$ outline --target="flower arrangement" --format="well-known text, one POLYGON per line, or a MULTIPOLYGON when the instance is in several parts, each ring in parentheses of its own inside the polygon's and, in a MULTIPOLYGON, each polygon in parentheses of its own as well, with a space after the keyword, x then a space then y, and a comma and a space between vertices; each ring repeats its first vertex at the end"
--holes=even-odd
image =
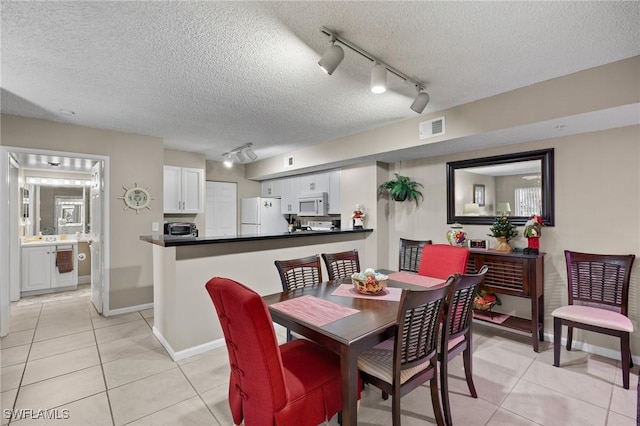
POLYGON ((497 295, 482 289, 480 289, 477 294, 474 300, 474 309, 486 311, 491 310, 493 306, 497 305, 501 305, 501 302, 497 295))

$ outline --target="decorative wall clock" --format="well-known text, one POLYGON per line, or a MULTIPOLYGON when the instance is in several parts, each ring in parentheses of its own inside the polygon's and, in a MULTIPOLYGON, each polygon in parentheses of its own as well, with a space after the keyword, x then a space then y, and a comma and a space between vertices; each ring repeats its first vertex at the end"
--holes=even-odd
POLYGON ((153 199, 150 195, 148 188, 139 187, 135 182, 134 187, 130 188, 123 187, 125 192, 123 197, 118 197, 118 199, 122 199, 124 201, 125 205, 124 209, 130 208, 136 210, 137 215, 141 209, 145 208, 150 210, 149 203, 153 199))

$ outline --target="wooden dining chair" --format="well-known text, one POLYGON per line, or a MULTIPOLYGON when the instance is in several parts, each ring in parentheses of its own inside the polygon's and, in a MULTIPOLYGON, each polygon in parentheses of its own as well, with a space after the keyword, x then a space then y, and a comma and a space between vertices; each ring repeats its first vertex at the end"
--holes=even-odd
MULTIPOLYGON (((320 257, 317 255, 302 258, 286 260, 276 260, 274 263, 279 273, 283 290, 285 291, 297 289, 317 284, 322 282, 322 273, 320 257)), ((292 340, 291 332, 288 328, 286 334, 287 342, 292 340)))
POLYGON ((628 299, 631 269, 636 255, 609 255, 582 253, 565 250, 565 257, 567 269, 568 297, 568 305, 562 306, 552 312, 554 323, 554 366, 559 367, 562 330, 562 325, 568 326, 566 349, 571 350, 574 327, 605 334, 620 338, 623 379, 623 387, 629 390, 629 374, 632 363, 630 345, 630 335, 633 331, 633 325, 628 316, 628 299))
POLYGON ((418 268, 422 252, 424 245, 432 244, 432 240, 415 240, 400 238, 399 257, 399 271, 418 272, 418 268))
POLYGON ((447 425, 453 424, 449 399, 448 386, 448 362, 462 352, 465 377, 471 396, 477 399, 477 394, 473 380, 472 357, 472 344, 473 336, 472 331, 473 305, 476 294, 488 270, 488 266, 484 264, 477 274, 457 274, 450 297, 447 301, 446 305, 438 357, 440 364, 440 375, 441 397, 445 421, 447 425))
POLYGON ((234 424, 259 425, 300 425, 315 426, 329 419, 341 409, 341 379, 340 360, 338 355, 309 340, 300 339, 278 346, 272 320, 267 307, 260 295, 251 289, 230 279, 216 277, 206 282, 206 288, 214 304, 224 335, 231 367, 228 397, 234 424))
POLYGON ((467 248, 454 246, 443 244, 432 244, 423 246, 422 253, 418 270, 418 274, 443 279, 447 279, 449 276, 457 273, 462 274, 466 273, 467 263, 469 256, 469 251, 467 248))
POLYGON ((443 418, 438 394, 437 355, 438 337, 440 330, 441 318, 447 297, 450 297, 455 277, 450 277, 444 285, 426 290, 403 290, 398 313, 395 337, 363 352, 357 361, 363 381, 371 384, 382 390, 384 398, 392 394, 392 425, 399 426, 401 417, 400 398, 429 380, 432 404, 437 424, 442 426, 443 418))
POLYGON ((323 252, 322 257, 325 263, 329 277, 329 280, 333 280, 341 278, 349 278, 353 273, 360 272, 360 266, 358 252, 355 248, 354 250, 329 254, 323 252))

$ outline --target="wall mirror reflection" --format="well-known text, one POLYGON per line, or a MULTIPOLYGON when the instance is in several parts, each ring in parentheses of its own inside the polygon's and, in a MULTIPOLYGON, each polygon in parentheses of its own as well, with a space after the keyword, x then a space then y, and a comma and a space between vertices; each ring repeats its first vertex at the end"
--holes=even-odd
POLYGON ((25 178, 26 183, 22 195, 22 210, 21 215, 26 237, 36 235, 40 232, 44 235, 54 235, 82 233, 86 233, 90 231, 89 216, 89 184, 88 177, 83 176, 71 179, 62 178, 29 176, 25 178))
POLYGON ((511 217, 513 224, 523 225, 531 215, 540 215, 546 226, 554 226, 553 149, 542 150, 474 159, 447 163, 447 223, 476 224, 491 224, 496 216, 506 215, 511 217))

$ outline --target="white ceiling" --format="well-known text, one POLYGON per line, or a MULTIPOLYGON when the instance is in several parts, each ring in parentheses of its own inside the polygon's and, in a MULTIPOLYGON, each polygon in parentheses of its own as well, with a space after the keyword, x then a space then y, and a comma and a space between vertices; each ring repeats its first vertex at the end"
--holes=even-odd
MULTIPOLYGON (((371 62, 345 48, 345 59, 331 77, 323 73, 316 63, 329 42, 319 29, 324 25, 407 75, 425 82, 431 98, 426 114, 640 54, 640 2, 326 2, 290 2, 140 1, 133 2, 57 1, 43 2, 1 1, 2 92, 1 107, 3 113, 162 137, 167 148, 204 153, 210 159, 221 160, 224 152, 251 141, 260 158, 274 156, 416 116, 409 108, 416 89, 391 74, 387 93, 373 96, 368 87, 371 62), (74 116, 61 115, 60 110, 74 110, 74 116)), ((535 139, 540 132, 533 126, 508 135, 511 142, 535 139)), ((594 116, 572 118, 592 128, 594 116)), ((469 147, 469 140, 448 145, 460 151, 469 147)), ((394 161, 406 154, 397 152, 379 160, 394 161)), ((637 122, 637 109, 627 110, 625 117, 637 122)), ((620 123, 620 115, 607 111, 604 116, 620 123)), ((607 120, 601 127, 614 126, 607 120)))

